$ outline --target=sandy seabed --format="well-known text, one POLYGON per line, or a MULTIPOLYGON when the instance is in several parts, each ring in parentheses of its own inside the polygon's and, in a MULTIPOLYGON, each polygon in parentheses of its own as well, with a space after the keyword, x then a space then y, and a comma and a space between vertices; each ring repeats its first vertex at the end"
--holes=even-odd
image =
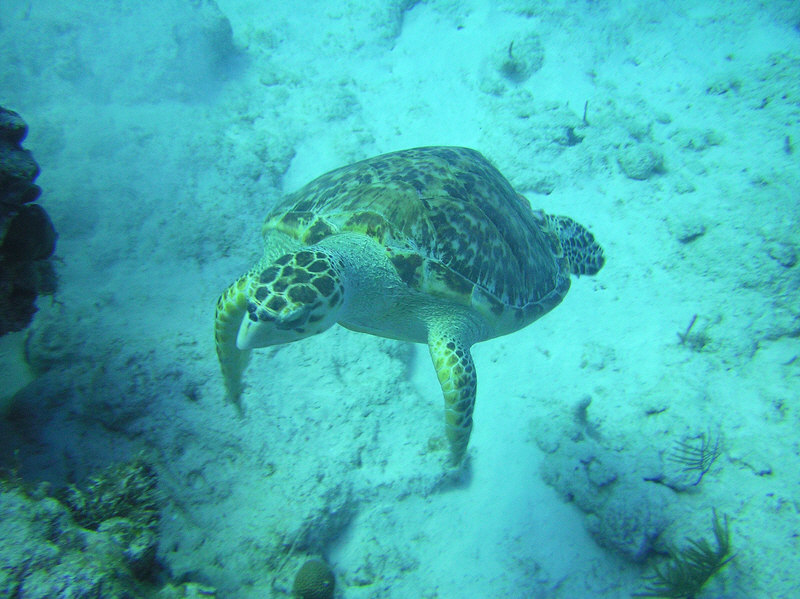
POLYGON ((202 580, 230 599, 282 596, 307 556, 322 556, 333 566, 341 599, 583 598, 631 596, 671 546, 711 535, 712 509, 728 518, 735 557, 699 597, 789 599, 800 585, 800 342, 800 9, 796 2, 666 2, 386 1, 307 2, 300 8, 253 0, 76 2, 4 0, 0 10, 0 104, 22 114, 31 129, 26 144, 41 166, 42 199, 58 230, 59 292, 42 300, 30 332, 4 340, 4 378, 17 393, 4 398, 0 458, 7 465, 17 450, 24 477, 62 484, 144 451, 157 470, 164 499, 159 557, 174 575, 202 580), (468 466, 458 477, 445 474, 440 393, 426 348, 334 328, 317 337, 256 352, 247 375, 243 417, 225 402, 213 344, 213 312, 217 295, 259 257, 261 219, 281 196, 329 169, 380 153, 422 145, 462 145, 481 150, 538 209, 573 217, 593 230, 608 259, 599 276, 578 278, 561 306, 530 327, 474 347, 479 386, 468 466), (720 455, 697 484, 672 458, 683 443, 695 448, 703 440, 719 443, 720 455), (19 366, 23 344, 31 370, 19 366))

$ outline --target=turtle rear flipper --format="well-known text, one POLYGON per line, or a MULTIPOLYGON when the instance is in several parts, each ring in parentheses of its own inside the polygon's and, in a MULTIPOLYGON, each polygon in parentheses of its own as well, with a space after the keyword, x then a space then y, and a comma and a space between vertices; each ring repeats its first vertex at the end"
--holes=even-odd
POLYGON ((584 275, 594 275, 603 267, 605 259, 603 251, 591 232, 583 226, 567 216, 547 215, 546 218, 549 224, 559 237, 563 250, 569 261, 571 273, 577 276, 584 275))
POLYGON ((444 397, 446 434, 450 447, 452 465, 457 466, 463 461, 473 425, 473 414, 477 384, 477 377, 469 345, 455 326, 434 326, 429 333, 429 349, 444 397))

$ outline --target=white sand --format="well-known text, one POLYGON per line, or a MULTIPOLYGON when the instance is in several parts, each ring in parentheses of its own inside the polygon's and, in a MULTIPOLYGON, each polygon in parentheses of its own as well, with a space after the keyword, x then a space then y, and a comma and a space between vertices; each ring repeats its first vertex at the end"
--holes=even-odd
POLYGON ((592 538, 614 538, 663 516, 656 552, 688 536, 711 538, 711 508, 728 515, 736 559, 709 584, 702 597, 787 598, 798 596, 800 545, 800 265, 800 10, 796 2, 544 3, 531 1, 305 2, 300 8, 253 0, 219 0, 197 9, 177 0, 113 3, 4 0, 0 6, 0 105, 18 111, 31 127, 27 145, 41 166, 42 201, 58 228, 59 304, 43 299, 31 343, 43 375, 11 400, 2 429, 2 460, 19 448, 26 476, 62 482, 144 449, 157 466, 166 500, 161 556, 173 573, 209 583, 228 599, 282 596, 305 557, 320 554, 333 565, 339 598, 622 598, 642 589, 649 562, 636 563, 592 538), (535 207, 570 216, 590 227, 606 251, 607 264, 597 277, 577 279, 561 307, 527 329, 473 348, 480 381, 468 472, 455 481, 442 476, 440 392, 425 349, 336 329, 296 344, 258 351, 248 373, 244 418, 225 403, 213 347, 212 318, 216 295, 258 257, 260 220, 281 194, 336 166, 393 149, 438 144, 472 146, 490 158, 535 207), (667 456, 677 442, 705 433, 721 435, 724 452, 698 486, 680 493, 644 479, 670 472, 667 456), (537 42, 544 58, 539 69, 517 84, 497 70, 509 54, 535 64, 537 42), (696 351, 678 339, 693 317, 706 343, 696 351), (661 166, 641 180, 628 177, 648 155, 661 166), (560 495, 542 479, 543 462, 563 484, 560 495), (235 49, 225 43, 225 18, 231 24, 235 49), (583 417, 575 407, 587 396, 592 399, 583 417), (569 127, 583 141, 568 145, 569 127))

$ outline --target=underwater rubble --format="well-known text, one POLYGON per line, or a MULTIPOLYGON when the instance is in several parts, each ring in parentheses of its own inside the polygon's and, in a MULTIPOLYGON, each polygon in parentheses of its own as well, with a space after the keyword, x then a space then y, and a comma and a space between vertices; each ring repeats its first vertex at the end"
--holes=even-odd
POLYGON ((155 470, 146 462, 138 457, 133 461, 115 465, 92 477, 82 486, 71 485, 53 494, 47 482, 32 486, 20 479, 15 471, 0 475, 0 596, 21 599, 42 599, 56 597, 101 597, 108 599, 139 597, 162 599, 217 596, 214 589, 200 583, 171 581, 166 568, 157 560, 159 509, 159 495, 155 470))

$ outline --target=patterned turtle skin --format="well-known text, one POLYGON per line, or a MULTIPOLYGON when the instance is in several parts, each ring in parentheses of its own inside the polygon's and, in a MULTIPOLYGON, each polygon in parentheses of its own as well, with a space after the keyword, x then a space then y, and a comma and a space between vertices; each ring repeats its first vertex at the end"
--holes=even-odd
POLYGON ((477 379, 469 348, 475 343, 519 330, 560 304, 570 286, 570 275, 595 274, 604 264, 604 254, 591 233, 573 220, 532 210, 528 201, 476 150, 457 147, 425 147, 399 151, 364 160, 326 173, 288 196, 267 216, 262 230, 265 241, 264 256, 253 268, 223 292, 217 303, 215 328, 216 346, 228 398, 238 404, 243 390, 242 380, 251 349, 294 341, 323 331, 336 323, 356 331, 428 345, 445 400, 445 429, 454 465, 463 462, 471 431, 477 379))

